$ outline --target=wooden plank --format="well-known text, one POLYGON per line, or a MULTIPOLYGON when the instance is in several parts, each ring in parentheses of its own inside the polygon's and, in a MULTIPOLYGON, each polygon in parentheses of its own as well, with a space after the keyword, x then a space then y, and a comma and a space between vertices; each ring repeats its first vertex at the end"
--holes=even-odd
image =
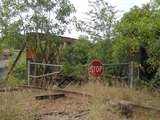
POLYGON ((8 92, 17 91, 21 91, 23 89, 19 88, 2 88, 1 87, 0 92, 8 92))
POLYGON ((38 100, 43 100, 50 99, 55 100, 59 98, 65 97, 65 94, 54 94, 52 95, 46 95, 36 96, 35 99, 38 100))

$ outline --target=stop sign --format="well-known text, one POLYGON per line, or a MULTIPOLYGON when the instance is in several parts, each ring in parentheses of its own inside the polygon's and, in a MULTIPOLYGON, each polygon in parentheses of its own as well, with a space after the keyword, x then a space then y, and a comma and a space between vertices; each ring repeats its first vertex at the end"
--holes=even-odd
POLYGON ((92 61, 93 62, 89 65, 89 69, 88 69, 90 74, 96 77, 100 77, 103 76, 103 63, 102 65, 101 61, 97 60, 96 60, 92 61))

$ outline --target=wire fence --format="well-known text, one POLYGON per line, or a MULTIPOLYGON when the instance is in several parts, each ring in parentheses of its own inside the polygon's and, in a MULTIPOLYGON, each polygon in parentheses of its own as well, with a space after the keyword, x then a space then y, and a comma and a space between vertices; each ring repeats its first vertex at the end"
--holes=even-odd
POLYGON ((51 85, 53 85, 54 80, 61 71, 62 71, 63 67, 62 65, 49 64, 41 63, 32 62, 28 61, 28 85, 32 84, 33 85, 42 87, 45 86, 45 87, 51 85))
POLYGON ((134 83, 139 79, 139 67, 136 63, 132 62, 128 63, 124 63, 108 64, 104 64, 104 77, 103 75, 102 79, 107 79, 111 80, 112 83, 115 82, 124 84, 131 87, 132 88, 134 83))
MULTIPOLYGON (((131 62, 129 63, 125 63, 107 64, 103 64, 104 69, 104 73, 102 77, 99 79, 104 80, 108 80, 112 83, 121 83, 122 85, 126 85, 131 87, 132 88, 134 84, 135 80, 139 79, 139 68, 135 63, 131 62)), ((47 86, 55 84, 54 81, 57 76, 58 78, 59 72, 60 74, 63 70, 63 65, 59 65, 51 64, 40 63, 32 62, 28 61, 28 85, 32 84, 33 85, 37 85, 42 87, 43 85, 47 86)), ((88 71, 88 65, 85 65, 85 67, 88 71)), ((85 71, 87 72, 86 69, 85 71)))

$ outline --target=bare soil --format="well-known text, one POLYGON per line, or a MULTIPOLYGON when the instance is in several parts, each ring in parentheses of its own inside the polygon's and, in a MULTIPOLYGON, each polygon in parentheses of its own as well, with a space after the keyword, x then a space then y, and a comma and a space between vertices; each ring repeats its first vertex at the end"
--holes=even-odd
MULTIPOLYGON (((88 99, 87 101, 86 97, 74 96, 71 95, 62 97, 54 100, 53 99, 41 100, 37 100, 36 101, 35 96, 38 95, 57 94, 52 91, 43 91, 33 90, 33 93, 28 100, 28 104, 30 104, 27 109, 32 109, 32 106, 36 106, 36 120, 86 120, 87 115, 89 111, 88 112, 86 105, 87 107, 88 99)), ((30 92, 32 92, 31 90, 30 92)))
MULTIPOLYGON (((7 103, 13 98, 15 99, 15 103, 17 103, 23 104, 23 109, 24 107, 29 114, 29 112, 34 112, 34 120, 89 120, 105 120, 107 117, 107 120, 123 120, 121 119, 130 120, 143 120, 150 119, 159 120, 160 115, 159 112, 141 107, 125 103, 120 104, 119 99, 116 103, 112 98, 111 101, 106 102, 107 99, 100 99, 100 97, 93 98, 88 95, 83 94, 85 95, 80 94, 78 95, 74 95, 75 92, 66 92, 65 96, 63 96, 57 99, 50 99, 36 100, 36 96, 47 95, 52 95, 60 93, 62 93, 55 90, 48 91, 39 89, 30 89, 26 88, 28 89, 20 89, 20 91, 16 91, 16 89, 12 89, 15 91, 9 92, 1 92, 0 94, 0 98, 7 97, 8 100, 7 103)), ((106 94, 100 94, 100 93, 96 96, 101 96, 108 95, 109 91, 108 90, 106 94)), ((95 92, 100 89, 99 88, 94 91, 95 92)), ((14 107, 17 106, 16 104, 15 105, 10 107, 14 107)), ((10 103, 9 106, 14 104, 10 103)), ((27 120, 31 120, 29 119, 24 119, 27 120)), ((25 115, 28 113, 24 113, 25 115)), ((104 88, 103 91, 104 93, 104 88)))
POLYGON ((82 99, 70 98, 66 97, 64 98, 60 98, 56 100, 49 100, 35 101, 38 106, 38 110, 39 118, 41 120, 84 120, 84 117, 87 113, 87 111, 85 107, 86 101, 85 101, 82 99))

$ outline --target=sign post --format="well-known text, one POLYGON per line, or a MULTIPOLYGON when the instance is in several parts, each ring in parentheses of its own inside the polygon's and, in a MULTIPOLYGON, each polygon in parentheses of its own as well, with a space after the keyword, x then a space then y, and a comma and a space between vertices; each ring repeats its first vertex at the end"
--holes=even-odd
POLYGON ((101 61, 99 60, 93 60, 91 64, 89 66, 88 70, 91 75, 97 78, 104 76, 103 75, 103 74, 104 70, 103 72, 104 68, 103 70, 104 67, 101 61))
POLYGON ((27 75, 28 81, 28 87, 30 84, 30 68, 31 70, 30 66, 31 68, 30 64, 30 60, 31 62, 33 58, 33 54, 31 50, 27 49, 26 52, 27 66, 27 70, 28 70, 27 74, 29 75, 27 75))

